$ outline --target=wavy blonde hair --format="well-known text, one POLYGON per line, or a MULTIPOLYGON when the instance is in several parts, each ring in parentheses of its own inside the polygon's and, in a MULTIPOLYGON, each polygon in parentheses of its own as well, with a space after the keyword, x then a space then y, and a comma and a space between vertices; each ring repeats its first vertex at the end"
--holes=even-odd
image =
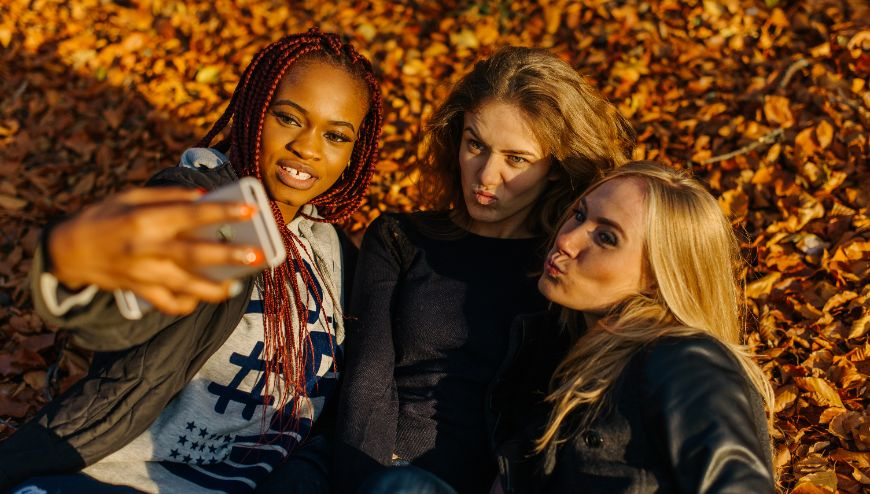
MULTIPOLYGON (((551 393, 547 399, 553 407, 545 432, 536 442, 536 450, 553 459, 556 446, 565 439, 560 434, 560 427, 571 413, 582 407, 577 425, 586 428, 608 405, 610 391, 631 357, 645 345, 660 337, 706 334, 721 342, 734 355, 754 387, 764 399, 770 415, 772 408, 773 392, 770 383, 741 342, 744 329, 742 289, 737 270, 741 261, 738 244, 731 225, 710 193, 697 181, 683 173, 654 162, 634 160, 612 171, 586 191, 584 196, 607 181, 628 178, 642 180, 645 189, 646 227, 643 250, 646 280, 650 280, 650 288, 622 301, 577 339, 551 380, 551 393)), ((581 313, 562 308, 562 323, 576 334, 581 313)))
POLYGON ((487 59, 477 62, 472 71, 460 79, 446 99, 435 111, 426 124, 421 159, 417 166, 421 174, 417 184, 424 202, 429 208, 443 210, 454 208, 462 219, 468 219, 463 197, 458 157, 465 113, 476 110, 488 102, 504 102, 515 106, 529 119, 531 128, 546 154, 554 158, 553 168, 561 176, 556 180, 550 181, 529 216, 529 230, 536 234, 549 235, 565 208, 592 182, 604 172, 629 160, 636 143, 636 133, 627 119, 593 86, 565 61, 544 49, 510 46, 501 49, 487 59))

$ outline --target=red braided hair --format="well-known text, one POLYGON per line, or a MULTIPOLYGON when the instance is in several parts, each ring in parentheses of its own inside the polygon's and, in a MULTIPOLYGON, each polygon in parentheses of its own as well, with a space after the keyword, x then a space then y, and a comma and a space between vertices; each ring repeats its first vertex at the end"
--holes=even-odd
MULTIPOLYGON (((370 62, 337 35, 314 28, 305 33, 289 35, 269 45, 256 54, 244 72, 225 111, 198 145, 206 148, 232 119, 230 137, 216 144, 216 148, 229 154, 230 161, 240 176, 254 176, 261 180, 260 150, 263 124, 272 98, 278 85, 289 68, 301 60, 319 60, 344 69, 366 85, 369 97, 369 109, 361 125, 347 168, 332 187, 311 201, 317 208, 321 218, 306 216, 310 220, 336 223, 344 221, 358 209, 371 179, 378 156, 378 141, 383 120, 381 93, 370 62)), ((318 305, 323 301, 311 273, 299 253, 300 241, 288 228, 281 228, 282 239, 289 253, 287 262, 274 269, 266 269, 263 274, 265 390, 263 400, 267 400, 275 389, 275 377, 282 374, 285 388, 275 408, 286 406, 289 397, 306 397, 306 367, 314 349, 308 329, 308 299, 302 293, 312 293, 318 305), (301 288, 296 273, 303 279, 301 288), (294 312, 297 327, 293 328, 294 312)), ((271 211, 280 225, 284 219, 276 202, 271 200, 271 211)), ((279 422, 284 417, 294 417, 298 400, 293 398, 290 413, 277 413, 279 422)), ((340 307, 328 284, 324 284, 335 307, 340 307)), ((295 424, 273 424, 283 431, 295 424)), ((315 263, 310 268, 319 271, 315 263)))

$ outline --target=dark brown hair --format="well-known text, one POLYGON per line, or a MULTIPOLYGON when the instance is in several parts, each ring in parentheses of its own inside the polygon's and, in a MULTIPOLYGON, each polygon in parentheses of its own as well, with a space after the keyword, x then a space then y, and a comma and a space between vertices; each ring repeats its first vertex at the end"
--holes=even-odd
POLYGON ((434 209, 455 209, 461 216, 468 217, 463 201, 458 158, 465 112, 473 111, 489 101, 508 103, 520 109, 531 122, 531 127, 545 152, 554 158, 554 165, 562 177, 549 183, 529 216, 529 231, 539 235, 550 235, 562 212, 588 185, 604 171, 622 164, 629 158, 636 143, 636 134, 628 121, 601 94, 567 63, 546 50, 511 46, 501 49, 489 58, 476 63, 472 71, 457 83, 445 101, 434 113, 426 124, 418 187, 427 206, 434 209))

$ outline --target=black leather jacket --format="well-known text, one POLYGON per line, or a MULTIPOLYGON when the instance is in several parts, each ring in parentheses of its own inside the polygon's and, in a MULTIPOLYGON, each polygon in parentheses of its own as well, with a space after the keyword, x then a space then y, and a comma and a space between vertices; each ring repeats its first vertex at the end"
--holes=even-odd
MULTIPOLYGON (((532 454, 531 442, 540 436, 547 419, 547 408, 539 402, 529 409, 532 413, 523 427, 516 427, 518 416, 511 419, 516 428, 512 437, 498 443, 498 456, 501 482, 505 492, 664 493, 775 493, 769 434, 761 399, 730 352, 710 336, 661 338, 634 355, 615 385, 610 408, 587 428, 574 431, 556 452, 554 469, 545 474, 541 455, 532 454)), ((560 336, 551 323, 540 317, 525 322, 527 331, 536 328, 543 336, 537 338, 537 346, 560 336)), ((504 407, 517 400, 516 393, 528 393, 530 388, 513 389, 508 378, 499 384, 493 396, 502 395, 504 407)), ((530 362, 528 355, 541 352, 534 343, 520 348, 514 361, 523 367, 530 362)), ((514 376, 523 374, 513 368, 514 376)))

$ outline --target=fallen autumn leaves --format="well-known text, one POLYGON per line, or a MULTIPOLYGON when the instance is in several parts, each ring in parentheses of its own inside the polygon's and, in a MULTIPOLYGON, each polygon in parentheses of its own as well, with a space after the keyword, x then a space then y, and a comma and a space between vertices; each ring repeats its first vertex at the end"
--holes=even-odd
POLYGON ((656 159, 690 169, 707 182, 744 236, 750 340, 777 389, 775 435, 781 486, 795 493, 860 492, 870 486, 870 419, 867 408, 870 344, 867 282, 870 259, 867 158, 870 51, 870 15, 864 2, 692 1, 485 2, 353 3, 227 1, 12 1, 0 7, 0 233, 0 436, 6 435, 84 371, 89 356, 71 347, 32 313, 25 278, 40 229, 47 221, 112 192, 139 183, 158 168, 171 165, 219 114, 251 53, 274 38, 315 25, 350 35, 380 69, 388 112, 381 163, 365 206, 346 227, 357 234, 383 210, 410 210, 417 206, 412 173, 421 124, 448 87, 480 57, 507 43, 549 47, 578 67, 633 121, 641 138, 636 158, 656 159))

